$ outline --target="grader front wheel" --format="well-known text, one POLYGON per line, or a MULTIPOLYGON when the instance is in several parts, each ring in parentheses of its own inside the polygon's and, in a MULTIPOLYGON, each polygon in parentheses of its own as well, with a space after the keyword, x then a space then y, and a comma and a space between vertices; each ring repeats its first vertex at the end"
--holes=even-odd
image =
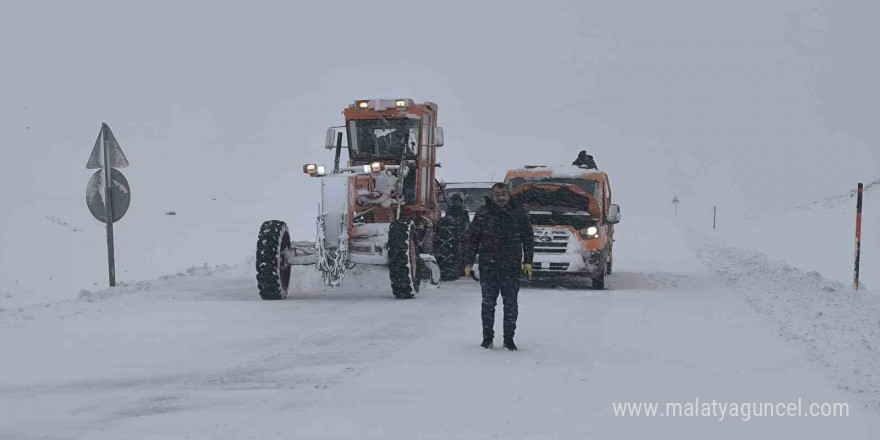
POLYGON ((264 222, 261 226, 257 241, 256 256, 257 283, 260 296, 263 300, 278 300, 283 299, 287 296, 291 274, 291 267, 283 257, 283 252, 289 248, 291 243, 289 231, 286 223, 276 220, 270 220, 264 222))
POLYGON ((413 221, 408 219, 402 219, 391 223, 388 238, 388 265, 392 291, 395 298, 402 299, 413 298, 419 289, 419 282, 418 265, 419 253, 416 240, 416 233, 413 221))

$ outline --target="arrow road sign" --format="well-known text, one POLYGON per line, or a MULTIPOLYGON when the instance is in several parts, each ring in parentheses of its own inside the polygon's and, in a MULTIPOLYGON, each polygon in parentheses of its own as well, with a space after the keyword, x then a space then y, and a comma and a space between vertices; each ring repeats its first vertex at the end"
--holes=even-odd
POLYGON ((129 163, 114 135, 106 123, 102 123, 102 126, 92 152, 88 160, 86 169, 98 169, 103 168, 105 155, 101 144, 102 133, 106 145, 109 150, 109 162, 112 168, 124 168, 129 166, 129 163))
MULTIPOLYGON (((111 169, 111 193, 112 201, 111 205, 113 222, 119 221, 125 214, 129 208, 131 195, 129 183, 123 174, 119 171, 115 169, 111 169)), ((91 214, 99 221, 106 223, 105 204, 105 191, 104 170, 98 170, 92 176, 88 182, 86 190, 86 201, 91 214)))

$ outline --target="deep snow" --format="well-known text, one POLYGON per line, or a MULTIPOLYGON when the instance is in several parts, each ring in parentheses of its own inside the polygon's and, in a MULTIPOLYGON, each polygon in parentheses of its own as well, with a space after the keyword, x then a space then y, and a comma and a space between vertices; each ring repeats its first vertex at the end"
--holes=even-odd
POLYGON ((75 300, 2 311, 0 339, 8 354, 0 369, 0 436, 15 438, 388 438, 635 438, 663 431, 685 438, 827 438, 875 438, 879 420, 877 383, 870 375, 878 366, 870 320, 877 318, 877 302, 857 298, 839 284, 774 263, 675 225, 673 217, 633 218, 620 231, 617 272, 609 278, 607 291, 586 291, 584 283, 534 283, 522 289, 517 352, 479 350, 479 289, 474 281, 462 280, 423 290, 419 298, 406 301, 392 300, 384 269, 358 266, 340 289, 325 289, 312 268, 298 268, 292 293, 286 301, 260 301, 254 287, 253 260, 237 265, 202 269, 109 290, 81 291, 75 300), (747 422, 736 419, 615 417, 611 403, 631 401, 686 402, 696 399, 741 402, 787 402, 796 400, 849 403, 849 418, 754 418, 747 422), (650 254, 661 248, 676 261, 665 266, 650 254), (658 226, 668 233, 659 236, 652 233, 658 226))
POLYGON ((877 350, 880 230, 877 189, 866 196, 861 293, 850 291, 855 202, 845 192, 880 175, 876 46, 880 3, 799 0, 724 2, 443 2, 402 7, 391 2, 123 2, 8 1, 0 4, 0 133, 0 347, 0 438, 640 438, 878 438, 877 350), (296 240, 313 239, 319 185, 298 170, 303 162, 330 163, 332 155, 322 148, 325 128, 341 124, 340 109, 357 98, 407 97, 438 102, 447 144, 440 151, 438 177, 448 181, 491 181, 522 165, 568 163, 585 148, 611 176, 615 201, 621 205, 616 268, 607 292, 584 291, 582 283, 536 284, 523 289, 519 353, 478 351, 478 293, 472 281, 449 282, 413 301, 391 301, 385 272, 358 266, 340 290, 325 291, 316 272, 300 269, 288 301, 259 302, 253 277, 254 238, 262 220, 288 220, 296 240), (618 400, 688 400, 696 398, 726 400, 821 400, 850 402, 853 416, 843 419, 755 419, 749 420, 614 418, 609 403, 618 400), (132 165, 123 170, 132 186, 132 209, 116 227, 118 288, 107 290, 104 229, 85 209, 86 162, 102 120, 110 125, 132 165), (710 230, 712 206, 719 206, 718 230, 710 230), (678 218, 668 201, 680 198, 678 218))

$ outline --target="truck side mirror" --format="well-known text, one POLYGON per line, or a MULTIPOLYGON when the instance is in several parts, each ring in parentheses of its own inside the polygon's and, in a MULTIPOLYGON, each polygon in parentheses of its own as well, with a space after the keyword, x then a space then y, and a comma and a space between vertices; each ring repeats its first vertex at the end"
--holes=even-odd
POLYGON ((327 131, 325 141, 325 149, 333 149, 336 147, 336 143, 337 133, 335 128, 330 127, 327 131))
POLYGON ((619 223, 621 218, 620 209, 619 205, 615 204, 611 204, 608 212, 606 216, 606 222, 610 224, 615 224, 619 223))
POLYGON ((444 145, 444 138, 443 131, 442 127, 434 127, 434 133, 433 140, 434 138, 433 146, 438 147, 440 147, 444 145))

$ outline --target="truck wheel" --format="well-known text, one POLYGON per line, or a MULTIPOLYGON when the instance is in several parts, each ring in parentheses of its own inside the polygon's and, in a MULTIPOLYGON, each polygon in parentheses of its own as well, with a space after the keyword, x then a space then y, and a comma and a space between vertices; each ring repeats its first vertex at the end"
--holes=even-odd
POLYGON ((460 237, 459 228, 456 220, 452 217, 443 217, 438 223, 435 233, 435 256, 441 272, 441 279, 446 281, 455 280, 459 277, 460 255, 460 237))
MULTIPOLYGON (((601 273, 596 276, 592 277, 592 288, 595 290, 603 290, 605 287, 605 280, 607 273, 608 268, 607 264, 600 264, 599 267, 601 267, 601 273)), ((606 252, 603 252, 600 258, 600 262, 606 259, 606 252)))
POLYGON ((286 223, 278 220, 269 220, 262 224, 257 240, 256 255, 257 284, 260 296, 264 300, 278 300, 283 299, 287 296, 292 268, 282 256, 282 252, 290 247, 290 235, 286 223))
POLYGON ((417 248, 416 235, 413 220, 403 219, 390 224, 388 239, 388 262, 391 285, 393 295, 399 299, 413 298, 419 289, 418 265, 419 253, 417 248))
POLYGON ((606 274, 612 274, 613 264, 613 253, 609 248, 608 254, 608 258, 607 265, 606 274))

